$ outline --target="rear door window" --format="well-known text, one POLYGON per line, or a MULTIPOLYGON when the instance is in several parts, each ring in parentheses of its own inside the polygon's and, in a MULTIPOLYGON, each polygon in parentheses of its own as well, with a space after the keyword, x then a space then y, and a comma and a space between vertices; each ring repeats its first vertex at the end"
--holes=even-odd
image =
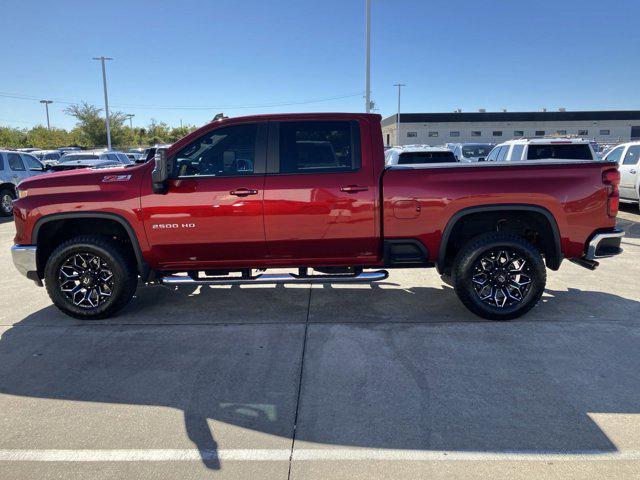
POLYGON ((342 121, 297 121, 295 122, 280 122, 279 127, 279 165, 280 173, 315 173, 344 172, 358 170, 360 166, 360 138, 358 122, 342 121))
POLYGON ((450 151, 445 152, 406 152, 399 155, 398 165, 419 164, 425 164, 444 163, 457 162, 455 155, 450 151))
POLYGON ((8 157, 8 162, 9 168, 13 171, 24 171, 26 170, 23 162, 19 154, 14 153, 10 153, 6 156, 8 157))
POLYGON ((514 145, 511 153, 510 160, 521 160, 524 149, 524 145, 514 145))
POLYGON ((527 158, 530 160, 547 159, 588 160, 593 160, 590 145, 586 144, 529 144, 527 158))
POLYGON ((640 146, 630 146, 628 149, 626 154, 622 163, 625 165, 635 165, 638 163, 640 152, 640 146))

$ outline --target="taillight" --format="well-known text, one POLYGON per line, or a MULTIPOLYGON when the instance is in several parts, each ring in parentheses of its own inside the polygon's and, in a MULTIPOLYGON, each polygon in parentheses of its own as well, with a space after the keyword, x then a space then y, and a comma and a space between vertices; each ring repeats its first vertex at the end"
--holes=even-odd
POLYGON ((616 169, 610 169, 603 172, 602 177, 602 181, 607 190, 607 214, 611 217, 616 217, 619 207, 619 195, 618 186, 620 182, 620 172, 616 169))

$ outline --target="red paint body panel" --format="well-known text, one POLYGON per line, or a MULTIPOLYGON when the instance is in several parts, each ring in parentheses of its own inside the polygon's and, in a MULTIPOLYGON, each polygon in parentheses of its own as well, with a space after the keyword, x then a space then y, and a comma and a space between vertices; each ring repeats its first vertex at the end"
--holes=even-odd
POLYGON ((473 206, 503 204, 522 204, 539 206, 548 210, 556 220, 560 232, 562 252, 565 258, 582 257, 586 242, 596 229, 615 227, 615 219, 607 216, 607 193, 602 182, 602 172, 616 166, 597 162, 549 165, 478 165, 446 167, 385 169, 380 117, 376 115, 335 113, 331 114, 288 114, 245 117, 212 122, 177 142, 167 153, 172 155, 197 138, 217 128, 241 123, 296 120, 355 120, 360 123, 362 167, 356 172, 189 178, 169 181, 167 194, 153 194, 151 179, 153 162, 128 168, 70 171, 37 176, 22 182, 19 189, 28 191, 27 197, 15 201, 16 244, 31 245, 33 229, 39 219, 48 215, 69 212, 101 212, 119 215, 130 224, 141 248, 143 257, 151 268, 162 270, 188 270, 214 268, 245 268, 335 265, 382 265, 382 239, 418 239, 428 248, 430 262, 437 259, 443 232, 451 218, 462 209, 473 206), (128 181, 103 182, 105 175, 131 174, 128 181), (257 194, 244 197, 229 194, 240 188, 255 190, 257 194), (341 188, 354 185, 367 190, 346 193, 341 188))
MULTIPOLYGON (((308 174, 267 175, 265 185, 265 231, 270 260, 311 259, 331 258, 332 263, 355 265, 359 264, 366 265, 377 262, 380 256, 379 211, 379 177, 375 175, 376 158, 373 154, 371 143, 372 133, 368 117, 362 115, 359 119, 360 127, 362 160, 360 170, 351 172, 308 174), (363 191, 345 192, 340 189, 355 185, 363 191)), ((329 116, 326 120, 340 120, 340 116, 335 117, 329 116)))
POLYGON ((427 247, 431 261, 437 260, 442 234, 450 219, 462 209, 483 205, 518 204, 539 206, 549 211, 556 220, 560 232, 562 251, 566 258, 580 257, 583 253, 585 243, 595 230, 615 226, 615 219, 607 215, 607 194, 602 183, 602 172, 613 167, 594 162, 587 164, 484 166, 387 170, 383 176, 384 194, 384 226, 385 238, 417 238, 427 247), (400 219, 394 215, 393 203, 414 198, 420 203, 420 213, 416 218, 400 219))

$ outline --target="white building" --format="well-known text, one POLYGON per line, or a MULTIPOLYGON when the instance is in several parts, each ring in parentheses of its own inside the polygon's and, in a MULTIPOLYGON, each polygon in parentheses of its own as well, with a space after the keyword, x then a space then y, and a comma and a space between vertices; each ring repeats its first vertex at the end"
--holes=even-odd
MULTIPOLYGON (((483 112, 423 113, 401 113, 399 145, 414 144, 442 145, 448 143, 465 143, 469 142, 488 143, 499 143, 509 139, 550 135, 573 135, 596 140, 600 143, 614 143, 640 140, 640 111, 561 111, 521 112, 483 112)), ((396 137, 397 115, 392 115, 382 120, 383 141, 386 146, 397 145, 396 137)))

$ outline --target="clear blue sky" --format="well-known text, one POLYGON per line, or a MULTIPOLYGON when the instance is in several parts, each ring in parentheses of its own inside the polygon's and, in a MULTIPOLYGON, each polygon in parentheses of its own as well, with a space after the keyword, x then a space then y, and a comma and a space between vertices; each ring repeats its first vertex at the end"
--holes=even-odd
MULTIPOLYGON (((90 57, 104 55, 116 58, 108 64, 110 102, 116 110, 135 114, 134 125, 145 125, 152 117, 175 126, 182 122, 202 125, 220 111, 232 116, 255 113, 305 111, 362 111, 364 103, 360 95, 316 103, 276 106, 265 105, 348 95, 364 92, 364 0, 201 0, 143 1, 1 0, 2 24, 0 93, 103 104, 100 68, 90 57), (173 106, 213 106, 210 110, 148 108, 144 105, 173 106)), ((372 96, 383 116, 396 112, 395 82, 408 84, 403 93, 403 111, 497 110, 504 108, 513 111, 565 108, 572 110, 605 109, 640 109, 640 0, 525 1, 471 0, 372 0, 372 96)), ((25 127, 44 122, 44 107, 35 101, 0 97, 0 124, 25 127)), ((64 103, 51 104, 52 125, 72 128, 74 121, 63 113, 64 103)))

